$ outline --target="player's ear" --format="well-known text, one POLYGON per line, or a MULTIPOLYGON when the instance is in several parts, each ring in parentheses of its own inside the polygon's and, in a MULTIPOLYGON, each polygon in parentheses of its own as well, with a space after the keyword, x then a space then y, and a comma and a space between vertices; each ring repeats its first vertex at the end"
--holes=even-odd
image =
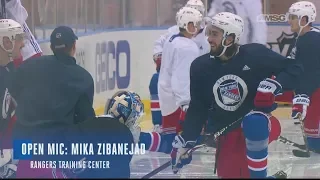
POLYGON ((301 26, 305 26, 308 22, 308 17, 307 16, 303 16, 301 20, 301 26))
POLYGON ((225 41, 225 45, 227 46, 233 43, 234 41, 234 35, 232 34, 230 35, 228 35, 225 41))

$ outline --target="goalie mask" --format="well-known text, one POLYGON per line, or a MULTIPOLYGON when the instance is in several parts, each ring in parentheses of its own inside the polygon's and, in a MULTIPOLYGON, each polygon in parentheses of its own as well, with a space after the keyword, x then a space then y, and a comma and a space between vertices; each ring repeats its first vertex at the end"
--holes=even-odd
POLYGON ((113 95, 111 99, 107 102, 105 112, 107 115, 111 115, 113 117, 117 119, 128 127, 130 128, 134 126, 138 126, 140 121, 140 119, 144 113, 144 106, 139 95, 137 93, 130 91, 119 91, 113 95))

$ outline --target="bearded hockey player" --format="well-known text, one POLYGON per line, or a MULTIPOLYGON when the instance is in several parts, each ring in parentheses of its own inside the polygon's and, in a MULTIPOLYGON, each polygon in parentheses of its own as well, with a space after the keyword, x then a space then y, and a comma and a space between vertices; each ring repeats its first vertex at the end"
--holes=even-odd
POLYGON ((312 23, 316 21, 316 8, 313 3, 306 1, 301 1, 291 5, 287 14, 288 16, 288 22, 291 27, 291 31, 298 34, 295 45, 289 57, 302 63, 304 68, 304 72, 300 78, 297 88, 295 90, 295 95, 293 99, 292 117, 295 121, 300 119, 304 121, 304 131, 307 137, 309 149, 320 153, 320 113, 319 109, 320 103, 320 78, 316 78, 320 76, 320 61, 318 45, 320 41, 320 34, 318 29, 312 27, 312 23))
POLYGON ((23 40, 24 34, 22 26, 17 22, 13 20, 9 19, 1 19, 0 22, 0 80, 1 84, 0 89, 0 97, 1 101, 0 105, 1 109, 0 126, 0 178, 11 178, 15 177, 16 163, 12 159, 12 126, 14 125, 16 118, 15 113, 16 103, 13 97, 11 97, 8 87, 10 86, 12 73, 14 72, 15 68, 13 61, 16 58, 20 56, 21 49, 24 45, 23 40))
POLYGON ((28 26, 26 22, 27 17, 28 19, 28 14, 26 10, 22 5, 20 0, 2 0, 2 3, 0 4, 2 11, 1 15, 2 14, 3 18, 7 18, 12 19, 16 21, 20 24, 21 24, 24 31, 26 35, 24 40, 24 44, 25 44, 21 51, 21 56, 17 58, 14 59, 14 64, 17 66, 22 63, 22 61, 27 59, 31 57, 36 57, 41 56, 42 52, 40 46, 33 35, 28 26))
MULTIPOLYGON (((214 131, 218 136, 217 140, 216 165, 218 177, 225 178, 262 178, 267 177, 268 144, 277 139, 281 130, 279 121, 275 118, 270 116, 270 112, 275 109, 274 98, 279 94, 287 90, 291 90, 295 87, 295 83, 299 76, 303 71, 302 65, 293 60, 288 60, 284 57, 260 44, 249 44, 241 46, 237 44, 242 37, 244 30, 244 22, 242 18, 237 15, 227 12, 222 12, 214 16, 206 28, 206 34, 211 47, 211 52, 198 58, 192 63, 190 73, 190 91, 191 99, 184 123, 181 135, 177 135, 173 143, 173 149, 171 153, 173 173, 177 173, 183 165, 190 163, 192 156, 183 154, 194 145, 209 114, 214 122, 214 131), (271 75, 276 75, 276 79, 270 79, 271 75)), ((276 177, 285 177, 286 175, 281 171, 274 176, 276 177)))

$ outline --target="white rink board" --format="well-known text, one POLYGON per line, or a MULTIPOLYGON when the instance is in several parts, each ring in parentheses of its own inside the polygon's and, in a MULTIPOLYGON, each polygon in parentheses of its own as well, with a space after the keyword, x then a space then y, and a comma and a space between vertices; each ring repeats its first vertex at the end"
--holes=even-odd
MULTIPOLYGON (((145 103, 149 101, 149 82, 155 70, 155 66, 152 59, 154 41, 162 34, 167 31, 162 29, 149 30, 139 29, 141 30, 122 30, 103 32, 82 36, 80 36, 77 42, 77 61, 80 64, 90 72, 95 82, 95 88, 94 109, 103 109, 108 98, 114 93, 120 89, 132 90, 137 92, 141 96, 145 103), (111 79, 113 78, 117 71, 120 78, 111 79), (123 86, 119 88, 113 84, 118 84, 123 86), (120 52, 118 58, 117 57, 116 52, 120 52), (108 85, 106 90, 105 81, 108 85), (118 69, 116 61, 119 62, 118 69), (107 81, 107 77, 112 78, 107 81)), ((286 54, 289 45, 277 41, 277 38, 280 37, 283 31, 290 34, 289 26, 269 26, 268 31, 268 42, 272 43, 272 49, 284 55, 286 54), (281 45, 283 45, 283 51, 280 50, 281 45)), ((46 42, 40 44, 44 54, 51 54, 51 51, 49 47, 50 43, 46 42)), ((146 113, 149 113, 148 105, 146 107, 146 113)))

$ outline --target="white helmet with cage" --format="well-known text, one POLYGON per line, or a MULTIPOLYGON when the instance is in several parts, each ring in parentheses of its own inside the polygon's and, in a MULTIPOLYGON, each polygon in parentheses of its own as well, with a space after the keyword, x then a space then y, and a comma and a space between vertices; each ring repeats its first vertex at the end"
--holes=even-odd
POLYGON ((308 22, 307 24, 314 22, 316 19, 316 9, 315 5, 311 2, 307 1, 300 1, 291 5, 288 12, 287 11, 287 15, 296 15, 298 17, 299 21, 299 27, 300 25, 300 20, 303 18, 301 17, 307 16, 308 18, 308 22))
POLYGON ((243 19, 239 16, 235 14, 228 12, 223 12, 216 14, 207 25, 206 32, 206 36, 210 35, 211 28, 209 27, 216 27, 221 29, 222 31, 223 29, 223 35, 222 46, 224 47, 223 51, 218 57, 222 55, 223 55, 227 48, 228 47, 232 45, 232 44, 228 45, 226 45, 224 44, 227 37, 228 36, 232 34, 234 34, 234 40, 233 45, 234 44, 238 43, 244 31, 244 23, 243 19))
POLYGON ((197 9, 202 15, 204 15, 205 9, 205 7, 202 1, 200 0, 189 0, 185 6, 185 7, 189 7, 197 9))
POLYGON ((24 34, 24 32, 22 26, 17 22, 11 19, 0 19, 0 45, 6 52, 11 53, 12 53, 14 47, 15 41, 18 38, 23 38, 24 34), (9 47, 5 47, 4 44, 3 37, 8 37, 9 39, 12 43, 12 48, 10 49, 7 48, 9 47))
POLYGON ((187 7, 183 7, 177 14, 177 26, 180 28, 186 29, 187 32, 191 34, 196 34, 198 29, 198 27, 200 27, 202 23, 203 17, 201 13, 197 10, 193 8, 187 7), (188 25, 189 23, 193 23, 196 28, 196 31, 194 32, 190 32, 188 29, 188 25))

